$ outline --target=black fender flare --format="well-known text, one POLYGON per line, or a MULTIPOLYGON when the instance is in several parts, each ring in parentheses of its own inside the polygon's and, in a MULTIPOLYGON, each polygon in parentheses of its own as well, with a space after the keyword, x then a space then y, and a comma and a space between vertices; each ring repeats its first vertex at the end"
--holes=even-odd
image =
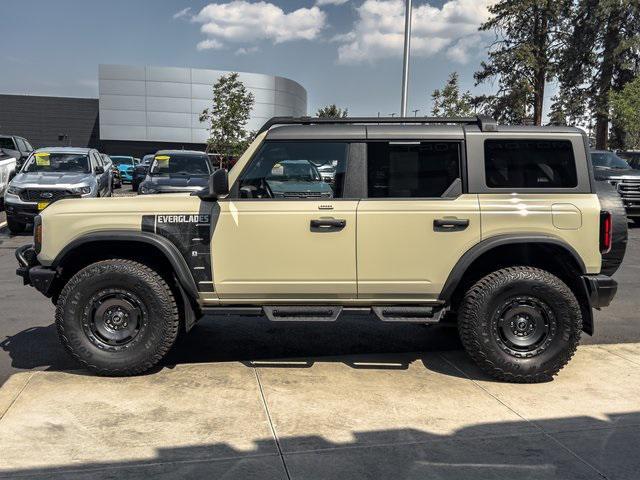
POLYGON ((55 269, 63 263, 65 258, 78 247, 91 243, 108 241, 111 242, 136 242, 150 245, 158 249, 166 258, 170 262, 180 286, 189 297, 196 303, 199 297, 195 281, 184 259, 175 245, 165 238, 155 233, 124 230, 110 230, 85 234, 77 238, 65 246, 52 262, 51 267, 55 269))
MULTIPOLYGON (((573 247, 566 242, 556 237, 539 234, 508 234, 494 236, 481 241, 469 249, 458 261, 449 275, 438 298, 449 304, 454 293, 468 268, 477 258, 493 249, 504 245, 515 244, 526 244, 549 245, 562 248, 574 259, 581 275, 586 275, 586 267, 582 259, 573 247)), ((585 305, 581 303, 583 318, 583 329, 587 334, 592 335, 594 330, 592 309, 591 304, 585 305)), ((579 281, 576 287, 581 289, 585 299, 589 302, 589 294, 583 281, 579 281)))

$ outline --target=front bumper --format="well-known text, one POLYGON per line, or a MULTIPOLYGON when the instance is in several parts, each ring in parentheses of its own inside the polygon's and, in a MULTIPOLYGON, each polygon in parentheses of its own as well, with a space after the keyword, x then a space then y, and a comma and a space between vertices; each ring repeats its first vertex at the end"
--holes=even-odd
POLYGON ((44 295, 50 297, 51 287, 57 275, 56 270, 45 267, 39 264, 35 250, 33 245, 24 245, 16 250, 15 255, 19 265, 15 273, 22 278, 24 285, 31 285, 44 295))
POLYGON ((606 307, 611 303, 617 292, 617 282, 610 277, 603 275, 583 275, 582 277, 590 303, 593 308, 599 308, 606 307))
POLYGON ((26 224, 33 223, 34 217, 40 213, 37 207, 37 203, 29 204, 31 203, 16 203, 10 200, 7 195, 5 198, 5 209, 7 214, 13 221, 26 224))

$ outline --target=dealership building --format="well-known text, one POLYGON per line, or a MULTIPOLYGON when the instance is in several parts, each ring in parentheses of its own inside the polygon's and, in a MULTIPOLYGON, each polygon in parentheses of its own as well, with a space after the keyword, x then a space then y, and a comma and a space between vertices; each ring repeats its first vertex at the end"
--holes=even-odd
MULTIPOLYGON (((161 149, 204 149, 208 137, 206 125, 199 121, 200 113, 212 104, 212 86, 222 76, 231 72, 216 70, 145 66, 100 65, 98 71, 98 99, 17 95, 0 95, 0 133, 24 136, 36 147, 67 145, 97 148, 106 153, 140 156, 161 149)), ((274 116, 307 116, 307 92, 299 83, 286 78, 260 74, 239 72, 239 78, 253 95, 255 102, 247 126, 248 130, 256 130, 268 119, 274 116)))

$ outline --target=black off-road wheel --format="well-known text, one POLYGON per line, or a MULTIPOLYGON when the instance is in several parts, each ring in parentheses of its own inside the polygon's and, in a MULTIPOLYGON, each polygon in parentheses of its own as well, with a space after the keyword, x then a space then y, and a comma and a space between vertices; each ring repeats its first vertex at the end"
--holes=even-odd
POLYGON ((126 376, 140 374, 152 368, 165 356, 176 340, 179 328, 179 315, 175 299, 170 288, 162 277, 149 267, 134 261, 115 259, 94 263, 81 270, 70 279, 59 296, 56 309, 56 324, 59 336, 67 351, 85 367, 98 374, 109 376, 126 376))
POLYGON ((565 366, 574 354, 580 339, 582 327, 582 318, 579 304, 570 288, 556 276, 546 271, 530 267, 509 267, 489 274, 480 280, 468 290, 461 304, 458 319, 459 334, 465 349, 482 370, 498 380, 519 383, 535 383, 549 381, 565 366))

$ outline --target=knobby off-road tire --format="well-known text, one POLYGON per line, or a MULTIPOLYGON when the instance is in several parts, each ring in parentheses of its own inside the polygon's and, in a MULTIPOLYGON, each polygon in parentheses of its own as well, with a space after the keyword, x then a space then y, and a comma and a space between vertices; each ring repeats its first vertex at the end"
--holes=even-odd
POLYGON ((179 328, 179 317, 176 302, 171 290, 163 278, 150 268, 134 261, 115 259, 95 263, 81 270, 70 279, 60 294, 56 309, 56 324, 59 336, 67 351, 85 367, 101 375, 116 376, 136 375, 151 369, 164 357, 176 340, 179 328))
POLYGON ((537 383, 551 380, 568 362, 574 354, 580 339, 582 320, 580 307, 571 289, 552 273, 536 268, 519 266, 502 269, 485 276, 468 290, 461 304, 458 320, 459 333, 465 349, 482 370, 499 380, 517 383, 537 383))

